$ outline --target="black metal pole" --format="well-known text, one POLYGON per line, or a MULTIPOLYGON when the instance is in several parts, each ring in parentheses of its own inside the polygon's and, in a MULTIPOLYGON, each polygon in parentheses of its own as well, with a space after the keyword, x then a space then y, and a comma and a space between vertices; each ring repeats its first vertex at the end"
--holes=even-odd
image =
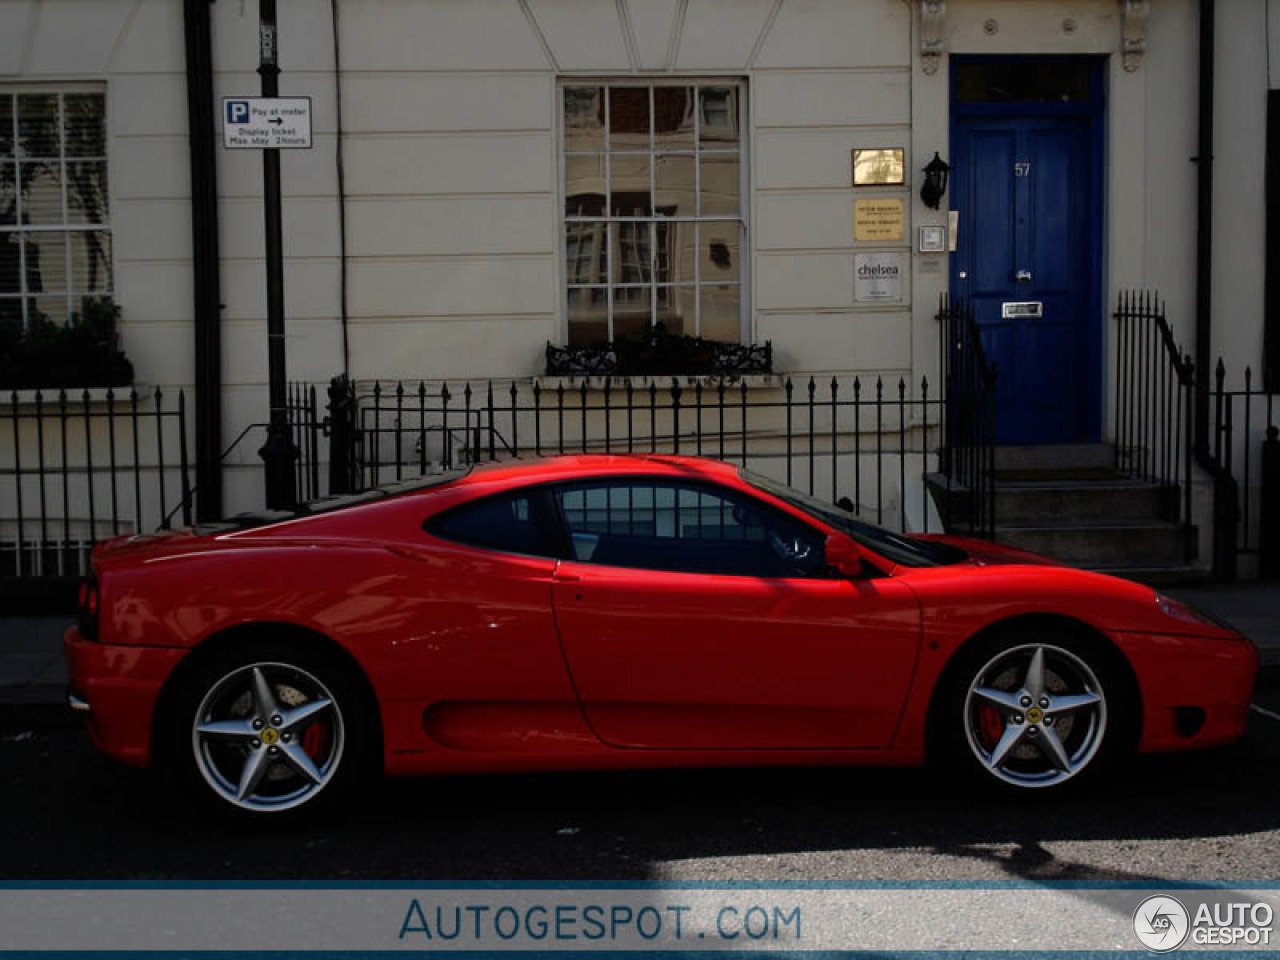
POLYGON ((216 519, 223 514, 221 462, 222 443, 219 254, 214 101, 209 0, 185 0, 184 9, 192 207, 193 279, 195 340, 195 408, 196 516, 201 521, 216 519))
POLYGON ((1196 450, 1202 456, 1207 455, 1210 442, 1209 431, 1209 374, 1212 369, 1211 357, 1212 343, 1211 323, 1212 311, 1212 218, 1213 200, 1215 0, 1199 0, 1199 75, 1197 173, 1196 297, 1196 321, 1195 352, 1196 368, 1201 374, 1195 384, 1195 426, 1196 450))
MULTIPOLYGON (((267 507, 275 509, 292 506, 297 502, 293 464, 297 456, 287 418, 281 197, 279 149, 263 148, 263 163, 267 297, 269 401, 270 414, 266 444, 258 451, 265 463, 267 507)), ((263 97, 278 97, 278 60, 276 0, 260 0, 260 61, 261 93, 263 97)))

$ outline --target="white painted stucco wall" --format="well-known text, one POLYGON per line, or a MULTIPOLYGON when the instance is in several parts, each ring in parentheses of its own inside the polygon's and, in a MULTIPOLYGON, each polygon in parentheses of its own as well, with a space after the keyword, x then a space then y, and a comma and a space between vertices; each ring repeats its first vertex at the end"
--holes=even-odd
MULTIPOLYGON (((342 0, 341 9, 348 243, 350 373, 356 378, 527 377, 541 372, 543 344, 564 339, 556 78, 648 74, 747 79, 751 330, 756 340, 773 340, 778 369, 799 374, 864 372, 918 380, 937 369, 934 305, 946 285, 946 257, 910 255, 916 226, 946 221, 918 201, 918 170, 936 150, 948 156, 947 55, 932 77, 921 69, 919 5, 896 0, 342 0), (906 147, 909 184, 870 191, 907 200, 907 239, 889 246, 854 243, 849 152, 857 146, 906 147), (899 251, 913 266, 901 304, 859 307, 853 299, 853 256, 862 249, 899 251)), ((189 187, 181 4, 174 0, 0 0, 0 88, 84 81, 107 89, 115 287, 124 313, 123 339, 141 380, 174 387, 193 383, 189 187)), ((1193 334, 1197 15, 1196 0, 1152 0, 1145 57, 1131 74, 1120 63, 1121 5, 1113 0, 948 0, 944 36, 946 53, 1087 53, 1108 56, 1106 301, 1123 287, 1156 287, 1166 298, 1178 335, 1189 348, 1193 334)), ((311 95, 315 109, 315 147, 283 154, 289 377, 319 382, 342 369, 332 20, 328 0, 280 0, 281 93, 311 95)), ((1269 0, 1219 0, 1216 148, 1214 342, 1232 364, 1260 363, 1262 291, 1262 157, 1267 58, 1269 0)), ((257 153, 219 151, 226 440, 265 417, 266 352, 260 161, 257 153)), ((212 6, 217 95, 255 93, 257 6, 252 0, 224 0, 212 6)), ((261 496, 254 432, 229 459, 228 507, 253 506, 261 496)))

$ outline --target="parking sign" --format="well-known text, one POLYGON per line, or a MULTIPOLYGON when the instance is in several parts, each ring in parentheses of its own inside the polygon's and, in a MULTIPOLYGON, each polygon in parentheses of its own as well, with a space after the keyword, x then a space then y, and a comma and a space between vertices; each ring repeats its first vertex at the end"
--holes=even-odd
POLYGON ((309 97, 230 97, 223 100, 223 147, 230 149, 306 149, 312 147, 311 101, 309 97))

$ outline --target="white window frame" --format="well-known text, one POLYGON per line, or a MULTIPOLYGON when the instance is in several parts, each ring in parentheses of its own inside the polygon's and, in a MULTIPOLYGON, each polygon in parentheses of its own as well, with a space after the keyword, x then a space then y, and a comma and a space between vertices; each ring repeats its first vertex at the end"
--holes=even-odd
POLYGON ((604 77, 570 76, 560 77, 555 88, 557 127, 557 254, 562 342, 568 343, 571 290, 605 289, 609 341, 614 339, 614 290, 650 289, 650 327, 658 320, 660 290, 692 289, 694 293, 694 329, 682 331, 689 335, 701 335, 701 289, 722 284, 702 279, 701 223, 739 223, 738 280, 721 282, 739 286, 738 343, 751 343, 751 293, 750 197, 749 89, 744 77, 707 75, 694 77, 678 76, 604 77), (568 156, 596 156, 596 151, 566 151, 564 89, 573 87, 638 88, 649 89, 649 144, 646 150, 611 150, 608 99, 606 95, 603 145, 605 204, 603 216, 570 216, 566 213, 568 156), (691 155, 694 160, 694 197, 701 197, 701 158, 705 155, 737 155, 739 167, 739 216, 658 215, 656 208, 657 155, 688 152, 655 148, 655 89, 662 87, 694 87, 694 144, 691 155), (608 224, 649 223, 650 282, 633 284, 615 282, 609 257, 608 224), (650 215, 637 217, 611 216, 612 157, 616 154, 648 157, 650 215), (737 92, 738 143, 735 149, 704 149, 701 144, 702 106, 698 90, 703 87, 733 87, 737 92), (660 284, 658 278, 659 247, 657 225, 664 223, 692 223, 695 230, 694 281, 677 284, 660 284), (567 227, 573 223, 601 225, 593 234, 604 247, 604 282, 581 284, 571 283, 567 262, 567 227))
MULTIPOLYGON (((0 234, 64 233, 65 237, 62 254, 66 277, 66 313, 62 318, 50 317, 55 322, 68 323, 82 297, 114 297, 115 252, 114 237, 111 225, 112 193, 110 180, 108 99, 106 89, 100 85, 78 84, 61 84, 54 86, 0 86, 0 97, 11 98, 13 153, 0 157, 0 162, 14 163, 16 223, 0 225, 0 234), (23 223, 23 199, 19 181, 23 159, 20 155, 18 97, 23 96, 56 96, 58 105, 58 165, 60 180, 60 224, 32 225, 23 223), (104 187, 106 214, 101 223, 71 223, 69 216, 65 115, 65 98, 69 95, 96 95, 102 97, 103 153, 99 156, 78 156, 70 158, 70 162, 100 162, 105 168, 104 187), (72 263, 72 234, 81 232, 98 232, 107 234, 111 242, 105 287, 99 291, 74 290, 72 263)), ((28 276, 26 243, 19 241, 18 294, 0 294, 0 299, 20 301, 23 330, 27 330, 32 319, 29 310, 34 298, 51 295, 27 291, 28 276)))

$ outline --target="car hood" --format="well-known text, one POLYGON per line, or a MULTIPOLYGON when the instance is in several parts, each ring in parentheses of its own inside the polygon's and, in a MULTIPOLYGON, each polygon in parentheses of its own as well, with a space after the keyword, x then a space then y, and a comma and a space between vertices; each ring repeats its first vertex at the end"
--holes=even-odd
POLYGON ((1012 565, 1033 565, 1066 567, 1070 565, 1057 560, 1027 551, 990 541, 949 535, 924 535, 912 534, 913 538, 941 543, 964 551, 966 557, 963 563, 980 566, 1012 565))

